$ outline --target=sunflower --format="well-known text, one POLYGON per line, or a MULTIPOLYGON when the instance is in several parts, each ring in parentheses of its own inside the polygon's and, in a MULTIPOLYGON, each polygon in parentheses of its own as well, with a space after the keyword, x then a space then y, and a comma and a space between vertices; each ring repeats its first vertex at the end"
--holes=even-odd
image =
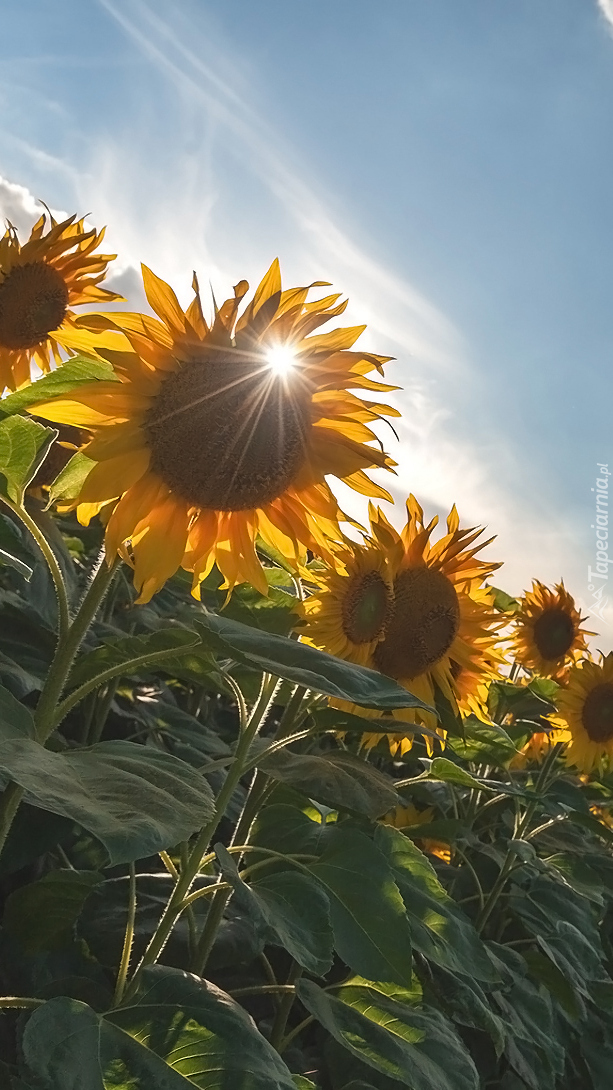
POLYGON ((121 335, 119 349, 99 349, 113 365, 117 381, 103 381, 78 387, 71 397, 32 407, 38 416, 91 429, 94 438, 83 450, 95 463, 78 496, 82 521, 104 507, 108 559, 127 543, 140 602, 146 602, 181 565, 193 572, 194 593, 216 561, 228 588, 247 580, 265 594, 268 586, 256 550, 257 535, 298 567, 307 548, 335 562, 327 542, 342 539, 338 520, 344 518, 325 476, 334 475, 361 493, 391 498, 363 472, 369 467, 390 468, 395 463, 377 446, 368 445, 377 437, 368 425, 386 415, 399 415, 396 409, 361 399, 350 389, 392 390, 366 376, 390 358, 350 350, 365 326, 314 334, 315 329, 345 309, 337 294, 307 302, 309 286, 282 291, 279 264, 275 260, 240 318, 238 312, 249 285, 242 280, 208 325, 204 319, 196 277, 194 299, 185 313, 171 288, 143 266, 145 292, 158 318, 126 313, 87 317, 80 325, 90 331, 115 329, 121 335))
POLYGON ((363 545, 336 549, 338 566, 328 568, 321 574, 308 572, 308 579, 318 588, 304 602, 302 627, 306 636, 306 642, 318 647, 324 647, 330 654, 361 665, 369 665, 378 642, 383 638, 393 610, 393 580, 386 555, 371 542, 363 545))
POLYGON ((512 650, 517 663, 545 677, 560 679, 576 661, 587 653, 586 636, 595 635, 579 627, 584 619, 576 608, 574 599, 565 588, 563 582, 549 588, 537 580, 533 580, 533 588, 520 599, 521 605, 520 611, 513 616, 514 634, 512 650))
POLYGON ((549 753, 553 745, 560 743, 567 743, 572 739, 564 721, 557 716, 551 715, 549 716, 540 716, 537 721, 541 729, 533 732, 521 749, 512 759, 509 763, 509 769, 524 769, 531 761, 539 765, 549 753))
MULTIPOLYGON (((461 530, 455 506, 447 519, 447 533, 433 546, 429 540, 438 521, 436 517, 425 527, 423 511, 413 496, 407 500, 408 523, 400 535, 380 511, 371 507, 371 538, 363 545, 346 545, 353 558, 351 564, 345 559, 346 576, 328 576, 328 586, 320 590, 305 605, 307 639, 318 647, 369 666, 393 678, 428 705, 434 705, 437 688, 447 699, 454 710, 469 710, 469 698, 479 696, 481 682, 493 672, 497 656, 495 630, 501 622, 481 584, 499 564, 478 560, 475 554, 489 542, 472 547, 481 530, 461 530), (355 618, 367 617, 371 625, 362 627, 363 645, 356 644, 355 618), (389 596, 384 572, 393 585, 389 596), (378 597, 372 591, 375 577, 378 597)), ((396 709, 392 717, 435 730, 444 738, 435 715, 420 708, 396 709)), ((403 753, 412 746, 412 733, 402 738, 389 736, 390 751, 403 753)), ((343 709, 368 717, 380 717, 380 713, 342 704, 343 709)), ((365 734, 363 744, 369 747, 377 743, 383 734, 365 734)))
POLYGON ((60 347, 69 351, 91 349, 95 342, 89 333, 77 329, 72 307, 87 304, 107 303, 123 297, 98 286, 106 274, 108 263, 116 256, 93 253, 102 241, 105 231, 85 230, 84 219, 77 221, 75 215, 58 224, 50 214, 47 231, 47 217, 43 214, 33 228, 27 243, 21 245, 14 227, 9 224, 0 244, 0 391, 7 387, 13 390, 29 381, 32 361, 44 372, 49 371, 53 361, 61 363, 60 347))
POLYGON ((570 740, 566 750, 567 762, 589 774, 601 761, 609 762, 613 754, 613 651, 605 657, 601 656, 600 663, 589 658, 572 667, 568 675, 567 684, 558 697, 558 711, 568 728, 570 740))

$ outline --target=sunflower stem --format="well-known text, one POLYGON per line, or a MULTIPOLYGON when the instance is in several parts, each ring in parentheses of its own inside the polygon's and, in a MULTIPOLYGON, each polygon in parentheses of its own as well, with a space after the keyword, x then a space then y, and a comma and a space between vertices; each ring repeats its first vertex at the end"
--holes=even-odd
MULTIPOLYGON (((230 768, 216 801, 215 812, 210 822, 205 825, 197 839, 186 866, 182 871, 155 931, 134 974, 126 993, 127 997, 132 997, 138 988, 143 970, 157 961, 179 917, 186 907, 185 900, 199 871, 206 853, 244 772, 251 745, 263 723, 274 699, 279 680, 265 673, 258 699, 252 710, 244 731, 238 737, 234 763, 230 768)), ((219 897, 219 891, 215 889, 215 894, 219 897)), ((211 905, 209 917, 214 909, 211 905)))
POLYGON ((76 654, 113 580, 120 562, 118 558, 109 566, 103 557, 74 617, 64 640, 59 644, 41 693, 34 715, 38 740, 44 744, 57 725, 55 711, 76 654))
POLYGON ((9 498, 0 494, 0 498, 27 529, 35 541, 42 554, 47 565, 54 585, 58 607, 58 647, 62 644, 66 637, 70 624, 68 596, 64 579, 58 560, 51 546, 33 518, 22 504, 13 503, 9 498))
MULTIPOLYGON (((257 769, 253 778, 240 816, 231 839, 230 850, 238 843, 247 842, 250 831, 256 816, 268 793, 269 777, 262 770, 257 769)), ((196 955, 192 963, 193 971, 202 975, 220 925, 226 905, 232 894, 232 890, 227 891, 219 889, 214 896, 197 948, 196 955)), ((308 693, 307 688, 297 685, 285 708, 275 735, 275 740, 279 741, 289 734, 299 714, 305 697, 308 693)), ((249 760, 245 766, 249 768, 249 760)), ((236 863, 240 864, 240 856, 236 863)))
POLYGON ((135 932, 136 901, 136 878, 134 862, 129 864, 129 883, 128 914, 121 960, 117 978, 113 1002, 113 1007, 117 1007, 121 1003, 125 989, 135 932))
MULTIPOLYGON (((561 749, 561 743, 556 743, 550 750, 542 765, 534 787, 534 798, 530 800, 523 815, 516 828, 514 839, 519 840, 526 839, 527 831, 537 808, 540 798, 550 782, 550 773, 554 767, 556 759, 561 749)), ((510 873, 518 862, 516 854, 510 849, 507 853, 497 878, 478 916, 475 924, 477 931, 482 932, 492 913, 503 891, 510 873)))

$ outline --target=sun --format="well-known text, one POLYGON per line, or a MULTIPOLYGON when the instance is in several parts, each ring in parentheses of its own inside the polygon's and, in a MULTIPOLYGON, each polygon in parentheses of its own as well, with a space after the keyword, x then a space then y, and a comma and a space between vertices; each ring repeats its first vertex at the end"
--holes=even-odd
POLYGON ((275 548, 298 570, 308 549, 335 565, 331 542, 343 540, 339 522, 345 518, 326 478, 335 476, 362 494, 392 498, 364 472, 371 467, 391 469, 395 463, 383 450, 371 425, 398 410, 355 392, 396 389, 370 378, 371 371, 380 375, 388 358, 352 349, 364 326, 319 331, 320 326, 343 312, 347 304, 336 294, 306 301, 312 286, 282 290, 279 264, 275 261, 241 314, 241 303, 248 291, 247 281, 239 281, 232 297, 216 309, 211 323, 205 321, 196 278, 192 303, 184 312, 171 288, 144 266, 143 275, 147 299, 158 317, 129 313, 86 316, 80 327, 105 338, 97 351, 114 365, 115 380, 89 383, 54 401, 32 406, 33 414, 91 430, 92 438, 83 451, 95 463, 77 497, 79 518, 85 522, 104 508, 106 554, 111 559, 119 550, 133 565, 140 602, 146 602, 181 565, 193 573, 193 593, 216 562, 228 588, 245 581, 267 594, 267 583, 257 550, 258 539, 275 548), (109 331, 116 331, 117 349, 109 349, 109 331))
POLYGON ((296 355, 292 348, 286 345, 275 345, 267 349, 265 356, 268 365, 274 375, 281 377, 287 377, 296 365, 296 355))

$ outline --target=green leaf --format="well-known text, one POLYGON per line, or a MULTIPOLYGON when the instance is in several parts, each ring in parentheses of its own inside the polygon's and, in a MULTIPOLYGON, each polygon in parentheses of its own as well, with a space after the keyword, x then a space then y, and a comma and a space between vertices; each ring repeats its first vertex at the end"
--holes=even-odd
POLYGON ((451 1025, 439 1012, 434 1010, 420 1011, 383 996, 373 989, 367 1003, 362 999, 359 1004, 367 1013, 329 994, 312 982, 301 979, 297 985, 297 994, 306 1008, 328 1031, 347 1050, 374 1069, 414 1090, 478 1090, 479 1078, 472 1060, 451 1025))
POLYGON ((268 848, 284 854, 319 854, 323 844, 323 835, 327 827, 312 819, 297 807, 284 803, 274 803, 263 808, 259 813, 251 830, 249 841, 251 844, 268 848))
POLYGON ((463 976, 436 966, 433 970, 433 981, 441 1006, 454 1021, 462 1025, 482 1030, 491 1037, 497 1056, 501 1055, 504 1049, 508 1027, 490 1007, 486 994, 475 979, 468 975, 463 976))
POLYGON ((27 580, 31 578, 34 561, 34 555, 32 549, 27 547, 21 527, 11 518, 4 514, 0 513, 0 563, 13 567, 27 580))
POLYGON ((35 735, 35 727, 33 718, 29 709, 15 698, 8 689, 0 685, 0 744, 6 740, 15 739, 33 739, 35 735))
MULTIPOLYGON (((323 731, 334 731, 339 733, 362 734, 366 731, 370 733, 398 734, 407 735, 407 722, 394 718, 390 715, 376 719, 372 718, 366 718, 339 709, 328 707, 316 708, 311 714, 314 727, 323 731)), ((440 742, 440 736, 435 731, 420 724, 419 729, 420 734, 429 736, 440 742)))
POLYGON ((325 849, 319 861, 309 866, 310 871, 322 885, 330 898, 332 925, 337 953, 353 971, 367 978, 393 982, 406 986, 412 977, 411 933, 402 899, 383 855, 364 833, 344 823, 325 830, 325 849))
POLYGON ((238 903, 246 909, 251 919, 261 920, 264 925, 266 941, 284 947, 297 962, 310 972, 320 976, 328 971, 332 963, 333 947, 329 900, 324 891, 316 881, 304 873, 291 869, 265 875, 248 885, 240 879, 236 866, 230 855, 222 845, 217 845, 215 849, 224 875, 234 886, 238 903))
POLYGON ((113 865, 145 857, 186 839, 204 825, 213 814, 213 798, 208 782, 185 763, 168 754, 127 741, 103 742, 86 749, 55 753, 28 739, 15 739, 0 743, 0 767, 5 780, 14 780, 26 790, 26 801, 37 807, 69 818, 81 825, 103 843, 113 865))
POLYGON ((458 785, 487 792, 491 792, 493 789, 476 779, 462 768, 453 762, 445 758, 440 757, 436 757, 431 762, 428 774, 428 778, 458 785))
POLYGON ((296 1090, 317 1090, 316 1084, 312 1082, 304 1076, 296 1075, 295 1074, 292 1076, 296 1090))
MULTIPOLYGON (((140 1046, 163 1058, 170 1069, 204 1090, 295 1090, 291 1075, 279 1055, 258 1031, 252 1020, 242 1007, 214 985, 188 973, 159 966, 145 971, 143 987, 134 1004, 113 1011, 107 1019, 138 1040, 140 1046)), ((142 1090, 157 1090, 156 1083, 142 1090)))
POLYGON ((2 490, 14 503, 21 504, 27 485, 35 475, 38 468, 44 459, 51 444, 59 433, 56 429, 46 427, 31 419, 15 416, 0 419, 0 474, 4 479, 2 490))
POLYGON ((77 356, 68 360, 60 367, 0 401, 0 418, 20 413, 25 409, 38 403, 57 397, 66 397, 79 385, 97 380, 106 382, 119 380, 111 364, 81 356, 77 356))
POLYGON ((20 942, 25 953, 32 954, 61 948, 71 940, 73 929, 87 899, 94 888, 104 880, 98 872, 70 870, 57 870, 50 872, 37 882, 22 886, 9 895, 5 904, 3 926, 8 935, 20 942))
POLYGON ((515 744, 504 729, 495 723, 485 723, 473 715, 464 718, 465 738, 453 737, 448 737, 448 744, 455 754, 463 760, 500 765, 503 765, 515 755, 517 751, 515 744))
POLYGON ((384 814, 398 804, 399 797, 390 779, 364 760, 344 751, 327 753, 323 755, 290 753, 287 749, 279 749, 257 761, 258 765, 274 778, 295 788, 308 797, 323 803, 332 809, 345 809, 376 818, 384 814))
POLYGON ((73 499, 78 496, 85 480, 96 463, 79 450, 70 459, 49 488, 49 498, 50 504, 59 500, 73 499))
POLYGON ((375 841, 388 860, 404 901, 411 925, 414 946, 427 957, 443 967, 485 981, 495 980, 496 976, 485 947, 470 921, 443 889, 430 862, 409 838, 391 827, 380 825, 377 830, 375 841))
POLYGON ((576 1019, 585 1017, 586 1009, 582 1000, 569 981, 553 959, 541 951, 533 950, 524 951, 523 956, 532 976, 544 985, 571 1018, 576 1019))
MULTIPOLYGON (((147 666, 132 666, 133 661, 149 655, 157 655, 167 651, 169 661, 176 653, 177 649, 198 643, 198 638, 195 633, 183 628, 171 628, 159 630, 143 636, 129 636, 106 642, 101 646, 81 656, 77 661, 69 677, 68 686, 74 688, 81 686, 105 671, 114 667, 125 666, 125 677, 135 672, 147 672, 147 666)), ((163 661, 161 657, 156 662, 156 668, 163 661)))
POLYGON ((373 707, 382 710, 406 707, 429 707, 381 673, 340 659, 295 640, 261 631, 214 614, 207 614, 197 620, 196 625, 201 634, 204 645, 222 655, 325 695, 346 700, 365 707, 373 707))
POLYGON ((510 613, 517 612, 521 607, 521 603, 503 590, 493 587, 489 587, 491 594, 492 592, 494 608, 501 612, 510 613))

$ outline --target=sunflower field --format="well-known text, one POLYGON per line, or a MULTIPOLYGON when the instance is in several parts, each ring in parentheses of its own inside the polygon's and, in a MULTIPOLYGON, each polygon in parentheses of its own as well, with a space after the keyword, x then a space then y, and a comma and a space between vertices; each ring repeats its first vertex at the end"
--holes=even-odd
POLYGON ((10 1090, 593 1090, 613 1086, 613 657, 590 653, 584 621, 563 582, 551 588, 536 580, 519 600, 498 589, 500 564, 480 529, 464 527, 454 506, 442 528, 410 494, 402 519, 378 505, 393 498, 370 471, 394 471, 379 424, 400 413, 386 402, 395 363, 355 347, 364 327, 320 329, 347 306, 322 283, 283 290, 276 261, 253 294, 242 280, 229 299, 205 313, 196 277, 187 311, 167 284, 143 267, 149 314, 128 312, 103 282, 113 256, 99 253, 103 235, 73 217, 59 224, 47 212, 23 243, 9 224, 0 248, 0 1087, 10 1090), (371 499, 367 526, 342 511, 334 489, 336 481, 371 499))

